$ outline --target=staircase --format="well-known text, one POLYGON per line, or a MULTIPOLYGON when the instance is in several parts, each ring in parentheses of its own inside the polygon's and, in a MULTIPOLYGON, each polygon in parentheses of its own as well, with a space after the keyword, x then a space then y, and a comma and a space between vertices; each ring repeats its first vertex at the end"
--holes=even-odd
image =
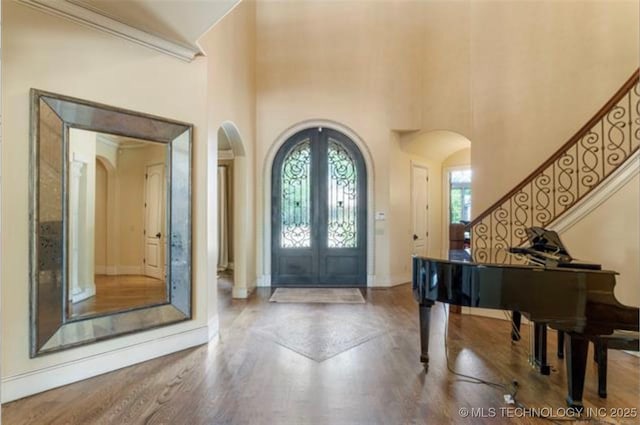
POLYGON ((596 115, 546 161, 515 187, 471 222, 472 247, 476 260, 484 262, 508 262, 507 255, 501 248, 521 245, 526 239, 525 228, 533 226, 547 227, 566 213, 633 156, 640 146, 640 97, 639 72, 637 69, 632 75, 607 103, 598 111, 596 115))

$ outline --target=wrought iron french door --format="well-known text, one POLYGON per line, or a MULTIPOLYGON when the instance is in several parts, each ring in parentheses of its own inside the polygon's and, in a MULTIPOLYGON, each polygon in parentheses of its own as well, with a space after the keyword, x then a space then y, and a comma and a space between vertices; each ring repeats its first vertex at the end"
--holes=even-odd
POLYGON ((272 174, 272 286, 366 286, 366 246, 367 242, 366 221, 367 214, 366 169, 362 155, 356 144, 345 135, 333 129, 321 128, 312 128, 301 131, 289 138, 279 150, 275 157, 272 174))

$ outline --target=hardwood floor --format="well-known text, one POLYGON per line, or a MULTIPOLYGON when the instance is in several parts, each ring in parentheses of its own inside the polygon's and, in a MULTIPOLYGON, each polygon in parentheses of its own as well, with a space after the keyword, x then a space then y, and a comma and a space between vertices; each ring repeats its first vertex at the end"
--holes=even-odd
MULTIPOLYGON (((494 424, 505 423, 544 424, 552 422, 536 418, 500 417, 500 408, 506 407, 502 391, 482 385, 462 382, 447 371, 443 346, 444 314, 441 305, 433 309, 429 372, 425 374, 419 361, 418 312, 408 284, 388 290, 368 290, 366 304, 305 305, 268 303, 269 290, 258 290, 248 301, 232 300, 229 281, 220 282, 221 331, 219 340, 208 345, 187 350, 4 405, 2 411, 3 425, 38 424, 169 424, 173 425, 226 424, 345 424, 494 424), (463 418, 458 413, 460 408, 483 408, 486 417, 492 408, 496 409, 497 417, 463 418), (327 350, 333 355, 321 361, 312 360, 304 351, 317 349, 327 350), (354 329, 368 336, 356 335, 354 329)), ((519 382, 518 400, 529 407, 563 408, 566 392, 564 363, 555 357, 555 334, 551 331, 549 339, 549 357, 553 370, 551 376, 542 376, 531 369, 527 361, 528 329, 523 325, 523 340, 515 345, 510 342, 510 325, 507 321, 451 314, 448 340, 450 363, 457 371, 490 380, 508 383, 515 379, 519 382)), ((584 397, 586 407, 624 408, 638 406, 640 359, 625 353, 614 351, 609 353, 609 398, 598 399, 595 364, 589 361, 584 397)), ((590 423, 638 423, 638 417, 618 420, 608 415, 590 423)))
POLYGON ((156 279, 148 276, 138 275, 95 275, 96 293, 94 297, 70 305, 70 317, 77 317, 126 310, 137 307, 164 303, 167 299, 166 294, 166 286, 164 280, 156 279))

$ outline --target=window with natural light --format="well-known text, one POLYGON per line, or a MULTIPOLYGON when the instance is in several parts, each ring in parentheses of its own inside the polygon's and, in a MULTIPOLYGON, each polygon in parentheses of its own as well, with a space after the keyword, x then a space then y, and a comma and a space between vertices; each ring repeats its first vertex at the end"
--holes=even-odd
POLYGON ((472 174, 470 169, 466 169, 462 170, 454 170, 450 172, 450 180, 449 195, 450 203, 449 207, 450 215, 450 223, 470 222, 471 216, 471 180, 472 174))

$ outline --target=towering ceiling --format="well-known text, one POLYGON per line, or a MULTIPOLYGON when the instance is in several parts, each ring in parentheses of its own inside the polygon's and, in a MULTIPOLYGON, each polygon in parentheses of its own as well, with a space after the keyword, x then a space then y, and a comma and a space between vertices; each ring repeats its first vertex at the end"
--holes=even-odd
POLYGON ((112 18, 128 25, 171 41, 191 47, 197 47, 196 42, 207 30, 237 4, 240 0, 117 0, 70 0, 71 2, 112 18))
POLYGON ((80 24, 94 28, 189 62, 203 53, 196 41, 228 13, 241 0, 16 0, 23 4, 53 15, 65 18, 80 24))

